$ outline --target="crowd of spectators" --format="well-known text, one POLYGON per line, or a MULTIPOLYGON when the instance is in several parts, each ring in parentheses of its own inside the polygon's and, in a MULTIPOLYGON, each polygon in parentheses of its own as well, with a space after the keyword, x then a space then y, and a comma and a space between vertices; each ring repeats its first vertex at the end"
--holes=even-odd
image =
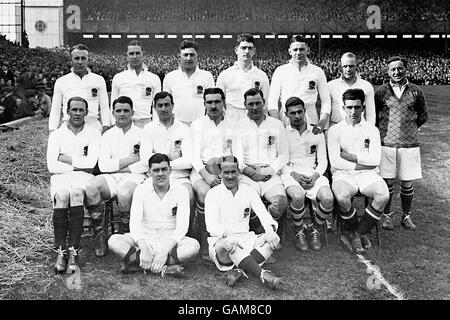
POLYGON ((265 21, 269 20, 276 21, 317 21, 324 22, 339 21, 364 21, 367 17, 367 6, 372 5, 379 5, 383 21, 417 21, 434 20, 441 21, 450 17, 447 0, 430 0, 425 3, 421 0, 399 0, 395 1, 387 0, 332 0, 250 0, 246 1, 234 0, 223 1, 219 0, 130 0, 126 1, 110 0, 107 7, 102 0, 79 0, 82 12, 82 19, 98 21, 104 20, 172 21, 176 20, 199 21, 265 21))
MULTIPOLYGON (((409 61, 409 78, 411 82, 421 85, 450 85, 450 59, 444 57, 442 52, 432 51, 428 45, 408 46, 397 43, 387 44, 373 43, 369 45, 361 45, 361 43, 336 40, 323 45, 320 57, 319 57, 316 44, 312 46, 312 51, 310 55, 311 62, 322 67, 329 81, 340 76, 339 59, 343 52, 350 51, 357 55, 359 62, 359 74, 374 85, 379 85, 389 80, 386 71, 386 59, 391 55, 398 54, 406 56, 409 61)), ((17 103, 18 117, 32 115, 40 107, 35 103, 38 85, 44 86, 47 94, 51 97, 54 83, 58 77, 70 72, 70 58, 68 48, 42 49, 27 49, 8 41, 0 35, 0 105, 5 96, 1 94, 5 87, 13 87, 17 103)), ((103 43, 98 46, 99 50, 91 46, 90 65, 91 70, 103 76, 110 91, 113 76, 124 69, 126 65, 125 44, 119 51, 117 47, 109 47, 103 43)), ((218 41, 201 43, 199 54, 199 64, 200 68, 210 71, 216 80, 219 73, 233 64, 236 58, 231 41, 216 40, 218 41)), ((169 72, 178 68, 177 47, 174 43, 168 44, 162 40, 157 44, 152 44, 145 47, 145 54, 144 61, 150 70, 162 79, 169 72)), ((289 58, 287 51, 287 43, 274 43, 262 42, 257 44, 257 52, 254 60, 256 65, 268 74, 270 79, 277 66, 288 62, 289 58)), ((6 122, 0 108, 0 123, 6 122)))

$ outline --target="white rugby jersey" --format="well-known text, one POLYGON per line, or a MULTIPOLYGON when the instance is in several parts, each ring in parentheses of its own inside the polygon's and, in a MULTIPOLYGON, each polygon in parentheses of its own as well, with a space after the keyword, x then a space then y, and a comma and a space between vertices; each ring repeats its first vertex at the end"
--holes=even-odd
POLYGON ((265 116, 265 121, 264 119, 258 128, 256 122, 251 120, 248 116, 238 121, 238 126, 240 138, 242 140, 244 163, 248 165, 271 166, 275 172, 279 171, 287 164, 289 155, 289 148, 285 128, 282 122, 279 120, 269 116, 265 116))
POLYGON ((130 235, 136 241, 143 239, 145 240, 146 236, 162 230, 174 230, 170 237, 178 243, 186 234, 188 230, 190 213, 189 196, 187 189, 181 186, 170 187, 168 191, 161 200, 155 190, 153 184, 152 179, 148 179, 142 184, 137 186, 134 192, 130 213, 130 235))
POLYGON ((265 230, 274 230, 272 226, 278 229, 278 223, 272 217, 265 207, 258 193, 251 187, 245 184, 239 184, 237 192, 233 195, 231 191, 222 183, 207 191, 205 201, 205 221, 207 230, 212 237, 222 237, 226 231, 236 233, 245 233, 249 232, 249 222, 251 210, 255 212, 265 230))
POLYGON ((364 115, 367 122, 375 125, 376 116, 375 111, 374 90, 372 85, 368 81, 364 80, 357 76, 354 84, 348 85, 342 78, 335 79, 328 82, 328 87, 330 92, 331 100, 331 107, 330 124, 335 124, 339 122, 345 118, 345 112, 343 108, 344 102, 343 104, 342 96, 345 91, 349 89, 359 88, 363 90, 365 94, 365 110, 364 115))
POLYGON ((85 169, 93 169, 99 157, 100 143, 101 136, 99 131, 85 124, 82 130, 76 135, 68 128, 67 123, 63 123, 60 128, 51 132, 48 141, 47 155, 46 156, 48 169, 50 173, 55 174, 64 173, 74 171, 74 168, 85 169), (58 161, 58 155, 63 154, 72 157, 72 165, 58 161))
POLYGON ((190 144, 192 147, 192 157, 191 159, 193 168, 198 172, 205 167, 205 165, 212 157, 223 157, 231 154, 237 158, 239 163, 239 167, 242 168, 243 164, 242 143, 238 134, 236 123, 225 118, 216 126, 215 122, 206 115, 196 120, 191 124, 190 133, 190 144))
MULTIPOLYGON (((125 133, 121 128, 114 126, 103 134, 101 139, 99 160, 98 161, 100 172, 111 173, 117 172, 121 169, 119 163, 121 159, 128 157, 133 154, 140 153, 140 149, 143 139, 143 130, 133 124, 132 124, 130 129, 125 133)), ((128 166, 132 174, 133 173, 143 173, 147 172, 147 168, 143 164, 141 160, 128 166)))
POLYGON ((205 88, 214 88, 214 78, 210 72, 197 68, 190 78, 180 68, 168 73, 163 80, 163 90, 172 94, 174 102, 174 112, 175 116, 178 120, 189 124, 194 120, 199 118, 205 115, 205 110, 203 96, 205 88))
POLYGON ((331 112, 331 106, 330 97, 325 74, 321 68, 312 64, 308 60, 306 65, 301 67, 300 70, 290 62, 279 67, 275 71, 272 78, 270 89, 268 105, 268 110, 276 110, 278 113, 278 102, 281 98, 281 108, 279 114, 281 119, 286 126, 289 121, 285 114, 285 104, 288 98, 295 96, 300 98, 305 104, 308 124, 317 124, 319 120, 316 107, 317 94, 319 94, 321 102, 321 114, 331 112))
POLYGON ((381 147, 380 136, 378 128, 362 119, 360 123, 354 126, 350 125, 345 118, 337 124, 331 127, 328 131, 328 153, 330 161, 331 169, 332 174, 342 171, 353 174, 363 171, 355 169, 356 163, 351 162, 342 158, 340 154, 342 149, 349 152, 357 155, 357 163, 362 165, 373 166, 377 166, 377 168, 371 170, 377 171, 381 160, 381 147))
POLYGON ((67 112, 67 103, 70 98, 77 96, 81 97, 87 100, 88 104, 88 117, 99 119, 99 108, 100 112, 102 126, 110 126, 110 112, 106 84, 102 76, 99 75, 92 72, 88 69, 88 73, 81 78, 73 72, 73 71, 57 79, 55 83, 49 119, 49 130, 51 131, 58 128, 61 119, 61 110, 63 113, 63 117, 62 122, 69 119, 67 112))
POLYGON ((269 80, 266 73, 255 66, 252 65, 251 69, 246 72, 240 68, 236 61, 235 64, 222 72, 218 75, 216 86, 222 89, 225 93, 227 105, 231 104, 234 108, 245 109, 244 102, 244 93, 251 88, 256 88, 262 91, 265 99, 267 100, 269 93, 269 80))
POLYGON ((170 163, 172 170, 171 177, 176 178, 189 177, 190 171, 192 167, 191 160, 191 149, 189 143, 189 127, 174 118, 174 122, 168 129, 159 121, 154 121, 148 124, 143 128, 145 137, 143 140, 141 151, 141 159, 144 165, 148 166, 148 159, 155 153, 161 153, 169 156, 173 150, 181 150, 181 157, 170 161, 170 163))
MULTIPOLYGON (((151 119, 151 110, 153 99, 155 94, 161 91, 161 80, 157 75, 149 71, 148 70, 147 66, 143 65, 143 70, 137 75, 136 71, 129 68, 126 70, 116 74, 113 78, 112 82, 111 101, 111 112, 113 109, 112 104, 114 100, 120 96, 127 96, 131 98, 133 102, 133 109, 134 111, 133 120, 147 119, 151 119)), ((112 123, 115 123, 114 118, 112 118, 112 123)))

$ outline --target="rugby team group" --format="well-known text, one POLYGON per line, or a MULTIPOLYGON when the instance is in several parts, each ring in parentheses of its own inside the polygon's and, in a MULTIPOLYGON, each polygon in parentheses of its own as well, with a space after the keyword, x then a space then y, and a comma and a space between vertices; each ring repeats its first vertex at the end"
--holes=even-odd
POLYGON ((79 267, 78 257, 85 213, 89 212, 94 233, 96 257, 103 257, 109 250, 121 257, 121 273, 140 271, 175 276, 184 276, 183 262, 197 258, 212 261, 220 271, 225 271, 229 287, 248 274, 260 278, 262 283, 275 290, 282 287, 282 279, 263 267, 274 251, 280 249, 280 236, 287 231, 282 222, 289 215, 293 224, 295 247, 301 251, 322 249, 320 233, 330 228, 332 220, 337 221, 355 252, 362 253, 371 249, 370 231, 379 222, 384 229, 394 230, 394 214, 391 210, 395 179, 400 180, 401 226, 409 231, 417 229, 410 216, 414 192, 413 181, 422 177, 418 136, 418 130, 428 119, 427 104, 422 90, 407 80, 407 60, 399 55, 387 58, 386 69, 391 80, 375 90, 369 82, 361 79, 357 72, 358 58, 351 52, 342 53, 341 62, 341 77, 327 83, 324 72, 308 60, 308 41, 299 35, 291 36, 288 51, 292 59, 276 69, 270 83, 267 75, 253 64, 256 49, 253 35, 243 33, 237 37, 235 49, 237 61, 218 76, 216 83, 211 73, 197 66, 198 43, 182 40, 179 50, 179 69, 169 72, 162 81, 143 64, 143 46, 138 40, 131 41, 127 47, 128 68, 114 76, 110 99, 103 78, 88 69, 89 51, 85 45, 79 44, 70 49, 72 71, 56 81, 50 114, 47 159, 50 179, 56 259, 54 271, 72 273, 79 267), (117 207, 110 222, 113 234, 109 236, 105 227, 105 204, 112 199, 117 200, 117 207), (370 200, 363 213, 357 214, 352 198, 360 193, 370 200), (313 208, 309 220, 304 218, 309 201, 313 208))

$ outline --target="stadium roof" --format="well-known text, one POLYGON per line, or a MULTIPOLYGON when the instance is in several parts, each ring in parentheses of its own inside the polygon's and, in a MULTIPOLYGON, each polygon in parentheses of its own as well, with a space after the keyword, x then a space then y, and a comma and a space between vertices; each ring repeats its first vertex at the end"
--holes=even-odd
POLYGON ((63 5, 63 0, 25 0, 25 6, 28 7, 62 7, 63 5))

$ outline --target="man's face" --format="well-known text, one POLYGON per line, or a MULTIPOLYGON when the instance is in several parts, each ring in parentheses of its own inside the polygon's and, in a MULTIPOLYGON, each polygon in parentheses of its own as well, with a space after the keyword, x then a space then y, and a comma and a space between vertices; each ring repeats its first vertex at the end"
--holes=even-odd
POLYGON ((38 89, 37 93, 39 97, 42 97, 45 92, 45 90, 43 89, 38 89))
POLYGON ((304 123, 305 119, 305 111, 304 106, 300 105, 296 105, 298 106, 290 106, 287 111, 286 114, 290 121, 292 127, 299 127, 304 123))
POLYGON ((341 60, 342 74, 344 79, 349 80, 353 79, 355 77, 356 73, 356 60, 355 58, 347 57, 343 57, 341 60))
POLYGON ((235 52, 237 56, 238 61, 246 62, 251 61, 255 53, 256 49, 254 46, 254 44, 250 42, 243 41, 238 44, 240 45, 235 48, 235 52))
POLYGON ((159 119, 162 121, 168 121, 172 119, 173 117, 173 105, 169 96, 157 100, 155 104, 155 108, 159 119))
POLYGON ((406 69, 402 61, 398 60, 400 61, 395 61, 391 62, 388 66, 388 73, 393 83, 401 83, 405 79, 406 73, 406 69))
POLYGON ((238 167, 237 163, 231 162, 223 162, 221 165, 220 178, 224 185, 230 190, 238 186, 238 176, 239 174, 238 167))
POLYGON ((221 94, 217 93, 218 94, 208 94, 205 96, 204 103, 206 109, 206 113, 212 121, 218 120, 222 117, 224 110, 225 101, 222 98, 221 94))
POLYGON ((80 50, 76 49, 71 52, 71 57, 72 65, 76 74, 82 74, 86 72, 88 63, 88 51, 86 50, 80 50))
POLYGON ((171 169, 167 161, 163 161, 159 163, 153 163, 149 169, 149 173, 152 179, 153 183, 153 185, 162 188, 168 187, 170 182, 169 178, 171 171, 171 169))
POLYGON ((264 116, 264 109, 265 103, 264 99, 259 95, 261 94, 257 94, 253 96, 247 96, 244 102, 244 104, 248 112, 248 115, 251 120, 259 120, 263 118, 264 116))
POLYGON ((358 100, 346 100, 345 99, 343 108, 344 108, 346 116, 346 119, 348 123, 354 125, 360 123, 364 107, 361 101, 362 100, 356 99, 358 100))
POLYGON ((185 48, 180 51, 180 65, 183 70, 191 70, 196 68, 197 66, 198 59, 196 50, 193 48, 185 48))
POLYGON ((8 67, 5 65, 2 66, 2 70, 5 74, 8 70, 8 67))
POLYGON ((306 62, 307 55, 309 54, 309 50, 308 45, 304 42, 294 42, 292 43, 291 43, 289 48, 288 51, 293 60, 300 62, 298 63, 303 64, 306 62))
POLYGON ((141 47, 139 46, 128 46, 127 49, 127 60, 130 65, 131 68, 133 69, 142 65, 143 59, 143 52, 141 47))
POLYGON ((134 113, 131 107, 128 103, 116 103, 114 109, 113 113, 116 123, 116 124, 119 128, 123 128, 126 127, 131 124, 132 120, 133 113, 134 113))
POLYGON ((84 102, 80 101, 72 101, 70 104, 68 112, 70 125, 71 124, 75 127, 80 127, 83 125, 85 117, 87 114, 87 108, 84 102))

